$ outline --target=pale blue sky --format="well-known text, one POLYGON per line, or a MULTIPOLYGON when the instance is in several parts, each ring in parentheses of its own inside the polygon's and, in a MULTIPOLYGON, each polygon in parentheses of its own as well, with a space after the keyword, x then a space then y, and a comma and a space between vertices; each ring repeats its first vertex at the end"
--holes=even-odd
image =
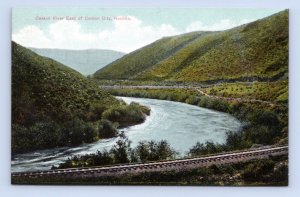
POLYGON ((21 44, 29 47, 50 48, 66 48, 73 49, 102 48, 111 49, 125 52, 129 52, 152 42, 164 36, 169 36, 194 31, 209 30, 213 31, 227 29, 255 20, 268 16, 280 11, 279 9, 247 9, 235 8, 231 9, 227 8, 223 9, 219 8, 141 8, 13 8, 12 25, 13 40, 21 44), (80 20, 60 22, 53 20, 53 16, 63 17, 70 16, 74 16, 78 19, 81 16, 86 16, 101 17, 101 20, 91 21, 80 20), (102 20, 103 15, 104 17, 125 16, 130 16, 130 21, 113 21, 102 20), (36 20, 36 16, 43 17, 50 17, 50 20, 36 20))

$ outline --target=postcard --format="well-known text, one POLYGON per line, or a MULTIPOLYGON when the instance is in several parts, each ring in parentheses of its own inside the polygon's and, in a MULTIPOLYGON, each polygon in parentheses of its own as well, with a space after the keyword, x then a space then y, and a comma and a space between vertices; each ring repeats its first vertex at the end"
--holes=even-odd
POLYGON ((12 109, 11 176, 12 184, 39 185, 159 185, 231 186, 288 186, 288 111, 289 11, 280 9, 244 8, 71 8, 46 8, 12 8, 12 109))

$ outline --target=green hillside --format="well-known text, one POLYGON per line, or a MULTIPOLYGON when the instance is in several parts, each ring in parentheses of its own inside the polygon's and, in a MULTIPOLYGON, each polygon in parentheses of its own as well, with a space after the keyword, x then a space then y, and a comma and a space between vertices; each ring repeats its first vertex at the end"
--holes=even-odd
POLYGON ((184 35, 179 36, 167 37, 161 39, 153 43, 131 53, 113 62, 107 66, 101 69, 94 74, 94 77, 98 79, 127 79, 140 73, 150 68, 158 63, 163 60, 171 56, 176 52, 200 36, 207 34, 205 33, 198 32, 189 33, 184 35))
POLYGON ((141 107, 137 104, 128 105, 100 89, 98 86, 89 81, 79 73, 51 59, 40 56, 30 50, 12 42, 12 153, 24 152, 37 149, 57 147, 57 146, 76 145, 83 143, 91 142, 103 137, 112 137, 117 135, 116 128, 118 125, 135 124, 143 121, 146 113, 150 114, 145 107, 141 107), (123 112, 118 116, 111 116, 117 111, 123 112), (105 113, 105 119, 102 118, 105 113))
POLYGON ((95 78, 100 79, 107 79, 106 77, 113 79, 126 79, 150 81, 199 82, 211 82, 223 80, 230 81, 276 80, 281 78, 286 79, 288 70, 288 11, 286 10, 268 17, 233 29, 220 32, 213 32, 185 34, 173 37, 164 38, 125 56, 95 73, 95 78), (163 45, 161 42, 174 39, 179 40, 192 36, 194 37, 190 39, 177 50, 171 51, 170 45, 163 45), (162 55, 167 52, 170 55, 162 55), (158 59, 157 54, 160 54, 158 59))
POLYGON ((79 73, 51 59, 40 56, 29 50, 13 42, 12 47, 12 110, 13 123, 28 125, 40 120, 54 120, 59 122, 73 119, 75 115, 84 119, 90 119, 87 116, 87 112, 92 110, 94 105, 104 106, 107 108, 114 104, 118 104, 119 101, 105 92, 101 90, 96 86, 87 80, 79 73))

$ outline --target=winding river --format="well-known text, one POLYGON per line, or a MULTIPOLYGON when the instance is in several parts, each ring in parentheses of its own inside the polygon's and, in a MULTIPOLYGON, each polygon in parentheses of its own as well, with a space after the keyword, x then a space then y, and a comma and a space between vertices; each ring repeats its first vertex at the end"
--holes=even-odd
MULTIPOLYGON (((236 131, 240 128, 241 124, 236 118, 228 114, 177 102, 141 98, 119 97, 127 103, 134 101, 151 108, 151 114, 147 118, 145 122, 141 124, 122 129, 132 142, 132 147, 136 146, 140 140, 153 140, 158 141, 163 140, 167 140, 172 147, 181 155, 183 155, 197 142, 203 142, 210 141, 220 143, 224 143, 227 130, 228 131, 236 131)), ((98 151, 96 150, 110 149, 119 138, 112 138, 107 140, 101 140, 94 143, 82 145, 78 147, 68 147, 37 151, 29 153, 15 155, 12 161, 11 172, 18 172, 42 170, 46 170, 50 169, 52 165, 57 165, 72 155, 81 155, 98 151)))

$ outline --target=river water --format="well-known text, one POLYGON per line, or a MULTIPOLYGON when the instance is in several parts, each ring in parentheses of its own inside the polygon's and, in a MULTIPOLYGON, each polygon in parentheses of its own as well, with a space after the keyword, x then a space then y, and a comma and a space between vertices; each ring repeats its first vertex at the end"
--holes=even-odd
MULTIPOLYGON (((181 155, 183 155, 197 142, 203 142, 210 141, 220 143, 224 143, 227 131, 236 131, 241 127, 241 123, 235 118, 228 114, 182 103, 152 99, 124 97, 119 97, 127 103, 134 101, 151 108, 151 114, 147 118, 145 122, 141 124, 122 129, 132 142, 132 147, 136 146, 140 140, 153 140, 158 141, 163 140, 167 140, 172 147, 181 155)), ((112 138, 105 140, 101 140, 97 142, 76 147, 68 147, 37 151, 29 153, 15 155, 12 159, 11 172, 18 172, 42 170, 49 170, 53 165, 57 165, 72 155, 81 155, 98 151, 96 150, 110 149, 119 138, 112 138)))

